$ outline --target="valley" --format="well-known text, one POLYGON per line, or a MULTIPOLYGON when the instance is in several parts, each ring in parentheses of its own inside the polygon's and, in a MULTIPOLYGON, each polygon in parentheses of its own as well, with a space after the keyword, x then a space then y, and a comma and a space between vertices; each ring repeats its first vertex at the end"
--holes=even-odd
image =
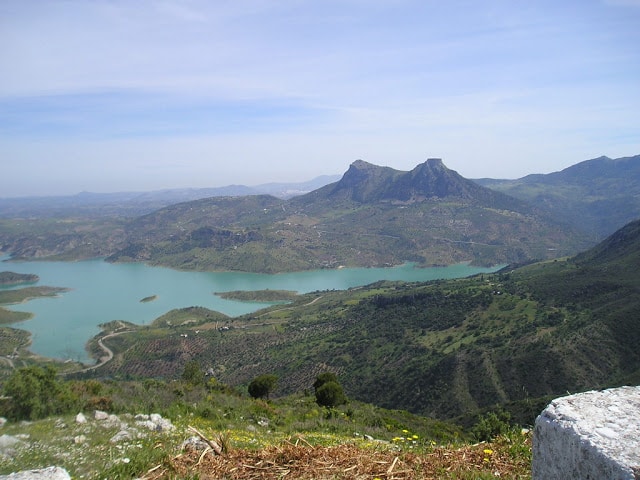
MULTIPOLYGON (((640 383, 640 271, 640 220, 612 227, 635 212, 633 205, 624 211, 611 199, 620 216, 594 207, 594 197, 567 197, 572 176, 564 172, 565 187, 536 177, 535 190, 558 194, 516 199, 478 184, 508 190, 514 183, 465 180, 437 159, 430 159, 407 173, 356 160, 340 180, 288 200, 267 195, 207 198, 175 204, 135 217, 0 219, 1 250, 11 252, 21 274, 4 272, 15 282, 35 280, 25 276, 32 262, 106 257, 109 262, 91 261, 103 274, 111 267, 151 269, 150 264, 171 267, 172 274, 221 275, 221 284, 208 286, 207 295, 217 301, 259 302, 243 311, 229 314, 190 300, 188 307, 162 307, 170 294, 136 273, 143 290, 125 287, 135 308, 156 309, 152 318, 108 318, 87 346, 91 356, 101 361, 90 367, 30 355, 28 333, 4 326, 0 330, 1 373, 3 381, 28 366, 55 365, 67 385, 104 392, 102 396, 84 401, 111 403, 128 391, 138 391, 127 401, 132 405, 142 398, 176 419, 186 412, 204 422, 270 418, 283 431, 342 431, 351 415, 375 418, 373 407, 386 418, 367 430, 393 444, 392 431, 427 421, 419 437, 451 442, 450 434, 478 440, 481 428, 501 427, 485 437, 492 440, 531 423, 549 400, 565 393, 640 383), (478 269, 460 278, 401 278, 301 289, 299 279, 313 272, 332 275, 402 269, 408 260, 423 268, 444 265, 478 269), (312 406, 308 398, 319 374, 335 373, 350 402, 311 421, 312 406), (250 418, 238 412, 259 408, 240 400, 253 380, 269 374, 278 379, 262 414, 250 418), (292 278, 293 283, 236 285, 231 274, 259 278, 255 272, 269 272, 273 278, 292 278), (287 415, 292 404, 304 407, 298 424, 287 415), (187 383, 201 374, 207 386, 187 383), (196 390, 200 396, 187 405, 187 400, 196 390), (155 391, 156 399, 141 393, 155 391), (199 375, 186 376, 194 367, 199 375)), ((617 179, 603 180, 609 167, 634 166, 640 156, 618 161, 598 159, 576 166, 577 170, 599 167, 590 188, 604 197, 617 179)), ((10 290, 0 290, 4 304, 65 292, 52 288, 14 283, 10 290)), ((28 313, 0 310, 3 323, 27 319, 28 313)), ((188 296, 194 284, 171 280, 174 289, 188 296)), ((634 174, 626 173, 627 193, 636 201, 634 174)), ((523 446, 516 461, 521 463, 529 447, 523 446)))

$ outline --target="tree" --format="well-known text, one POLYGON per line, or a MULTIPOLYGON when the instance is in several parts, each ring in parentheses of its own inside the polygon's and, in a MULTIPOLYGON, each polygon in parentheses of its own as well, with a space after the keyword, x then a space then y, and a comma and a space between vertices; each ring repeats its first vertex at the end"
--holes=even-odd
POLYGON ((277 383, 278 377, 275 375, 269 374, 265 374, 257 377, 251 381, 248 387, 248 391, 251 397, 256 398, 268 398, 270 393, 275 387, 277 383))
POLYGON ((331 381, 325 383, 315 391, 317 405, 328 407, 334 407, 345 403, 346 401, 342 386, 336 382, 331 381))
POLYGON ((333 407, 346 403, 346 398, 343 389, 334 373, 330 372, 326 372, 317 376, 316 380, 313 385, 315 390, 316 401, 320 406, 333 407))
POLYGON ((335 373, 331 372, 325 372, 318 375, 313 385, 314 389, 317 391, 322 385, 326 383, 331 382, 339 383, 338 379, 335 373))
POLYGON ((7 416, 14 420, 33 420, 55 414, 67 413, 78 406, 79 402, 67 384, 56 380, 56 370, 50 366, 43 367, 35 366, 30 366, 16 370, 4 385, 3 394, 9 398, 7 416))
POLYGON ((182 379, 186 382, 194 386, 202 384, 204 381, 204 374, 201 369, 199 364, 196 360, 192 360, 186 363, 182 375, 182 379))

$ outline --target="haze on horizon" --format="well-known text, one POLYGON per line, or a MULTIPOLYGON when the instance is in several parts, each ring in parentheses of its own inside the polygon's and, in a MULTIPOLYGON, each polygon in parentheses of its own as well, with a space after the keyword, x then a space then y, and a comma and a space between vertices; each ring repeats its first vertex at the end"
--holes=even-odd
POLYGON ((532 173, 548 173, 597 156, 619 157, 640 154, 640 0, 509 1, 351 0, 316 2, 305 0, 241 0, 83 1, 3 0, 0 11, 0 197, 148 190, 308 180, 322 174, 342 174, 356 158, 405 171, 433 156, 466 177, 516 178, 532 173))

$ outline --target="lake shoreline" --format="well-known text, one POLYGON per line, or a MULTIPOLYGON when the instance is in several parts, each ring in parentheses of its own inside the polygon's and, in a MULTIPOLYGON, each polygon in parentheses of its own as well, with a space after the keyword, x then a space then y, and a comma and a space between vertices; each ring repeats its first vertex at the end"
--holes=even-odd
POLYGON ((75 358, 89 365, 93 359, 85 348, 87 342, 100 332, 98 325, 117 319, 140 325, 147 325, 172 309, 200 306, 234 318, 290 299, 286 298, 269 299, 254 297, 255 293, 241 293, 235 299, 229 292, 287 291, 300 294, 354 288, 380 281, 421 282, 450 278, 459 278, 497 270, 502 266, 495 266, 490 269, 470 266, 467 262, 450 266, 428 268, 407 263, 396 267, 324 269, 290 273, 267 274, 229 272, 192 272, 131 262, 123 263, 110 263, 101 258, 87 261, 46 261, 8 262, 4 264, 17 272, 37 274, 46 284, 61 285, 67 289, 54 299, 22 299, 21 304, 14 304, 11 310, 34 313, 34 317, 20 324, 20 328, 33 334, 32 352, 46 358, 75 358))

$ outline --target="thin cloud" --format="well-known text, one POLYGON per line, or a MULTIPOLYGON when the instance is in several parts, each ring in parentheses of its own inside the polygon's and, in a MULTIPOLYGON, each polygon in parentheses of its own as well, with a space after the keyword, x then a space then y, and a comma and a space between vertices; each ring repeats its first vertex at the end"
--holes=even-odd
POLYGON ((211 178, 209 186, 231 183, 250 183, 247 172, 257 172, 273 181, 295 172, 301 180, 322 173, 340 173, 356 158, 407 169, 429 156, 442 156, 449 165, 470 176, 515 176, 562 167, 596 155, 631 155, 640 151, 640 129, 636 120, 640 99, 639 10, 619 7, 621 2, 532 2, 517 4, 500 0, 443 2, 410 0, 286 1, 251 0, 210 2, 203 0, 52 2, 6 0, 0 6, 0 152, 20 182, 4 177, 0 180, 2 194, 33 193, 36 181, 24 172, 53 170, 39 184, 56 177, 54 165, 62 172, 55 188, 72 190, 119 190, 127 182, 141 181, 138 190, 211 178), (165 166, 184 164, 184 172, 166 176, 129 174, 143 160, 157 162, 157 172, 166 172, 165 166), (99 175, 106 165, 117 165, 120 174, 99 175))

